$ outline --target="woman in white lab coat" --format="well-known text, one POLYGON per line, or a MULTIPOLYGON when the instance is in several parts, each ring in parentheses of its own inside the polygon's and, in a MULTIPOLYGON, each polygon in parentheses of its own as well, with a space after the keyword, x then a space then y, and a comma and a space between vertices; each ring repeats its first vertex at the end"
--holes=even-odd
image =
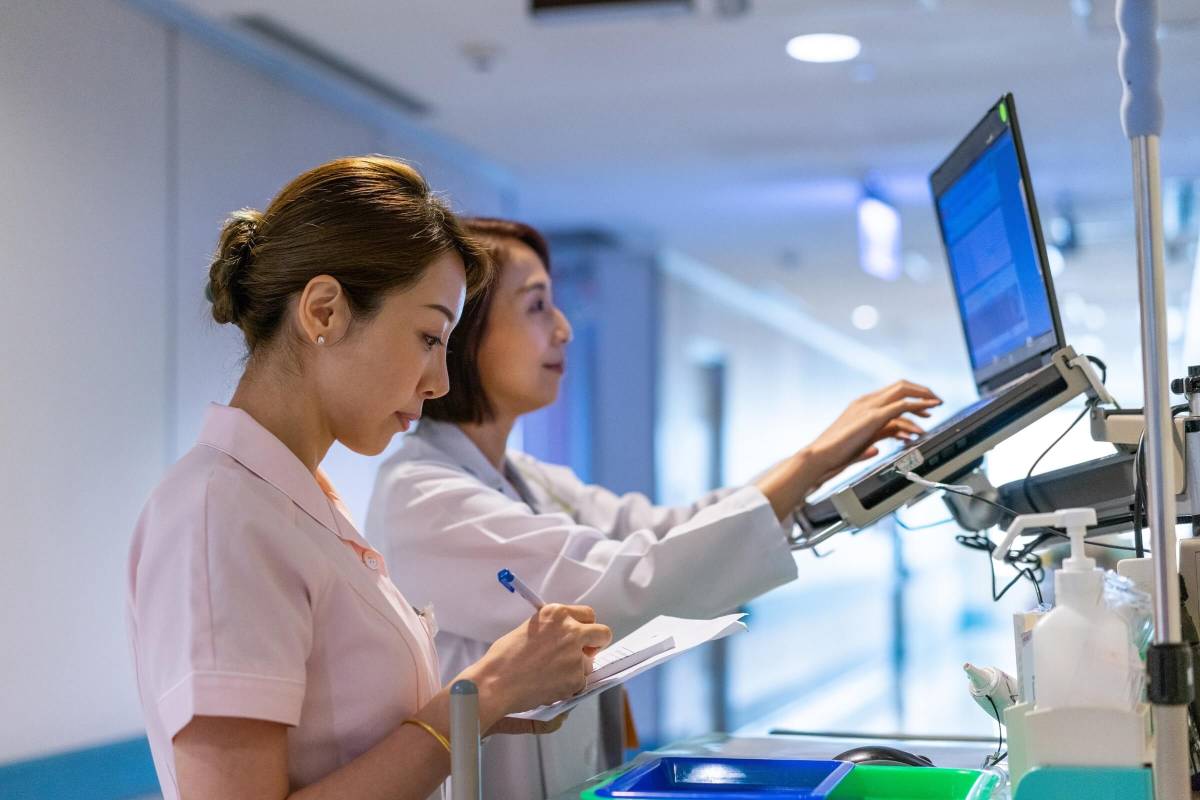
MULTIPOLYGON (((787 539, 792 513, 824 479, 854 461, 874 454, 876 441, 919 435, 920 429, 906 414, 924 415, 940 401, 927 389, 903 381, 856 400, 826 432, 747 486, 715 492, 684 508, 657 507, 642 494, 617 495, 600 486, 585 485, 569 468, 548 464, 505 447, 517 418, 554 402, 564 370, 571 325, 554 305, 545 240, 529 226, 501 220, 472 220, 469 230, 490 246, 499 274, 489 291, 468 305, 449 343, 450 394, 426 404, 423 421, 381 468, 368 513, 367 536, 386 553, 396 585, 416 603, 433 603, 441 627, 436 642, 446 676, 479 658, 491 643, 530 612, 526 604, 497 586, 497 570, 508 567, 548 601, 588 604, 619 638, 658 614, 707 618, 722 613, 796 577, 787 539)), ((620 761, 626 717, 620 693, 608 692, 597 701, 579 705, 557 734, 487 742, 484 748, 484 793, 491 800, 538 800, 561 791, 620 761)))

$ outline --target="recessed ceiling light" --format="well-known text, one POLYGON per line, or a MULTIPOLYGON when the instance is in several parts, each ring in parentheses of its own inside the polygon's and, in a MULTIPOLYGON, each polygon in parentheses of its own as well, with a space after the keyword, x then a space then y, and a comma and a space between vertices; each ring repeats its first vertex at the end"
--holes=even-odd
POLYGON ((859 330, 866 331, 873 329, 877 326, 880 320, 880 315, 877 309, 873 306, 864 304, 854 308, 851 314, 851 321, 853 326, 859 330))
POLYGON ((861 50, 861 43, 853 36, 838 34, 823 33, 797 36, 788 41, 786 48, 788 55, 797 60, 815 63, 828 63, 848 61, 857 57, 861 50))

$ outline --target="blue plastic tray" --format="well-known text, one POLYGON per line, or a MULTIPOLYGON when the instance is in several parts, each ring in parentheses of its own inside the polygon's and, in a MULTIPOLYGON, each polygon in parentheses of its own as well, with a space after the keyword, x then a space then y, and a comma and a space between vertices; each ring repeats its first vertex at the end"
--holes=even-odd
POLYGON ((762 800, 823 800, 853 767, 851 763, 834 761, 712 758, 694 757, 660 757, 632 769, 593 791, 595 797, 631 800, 762 800))

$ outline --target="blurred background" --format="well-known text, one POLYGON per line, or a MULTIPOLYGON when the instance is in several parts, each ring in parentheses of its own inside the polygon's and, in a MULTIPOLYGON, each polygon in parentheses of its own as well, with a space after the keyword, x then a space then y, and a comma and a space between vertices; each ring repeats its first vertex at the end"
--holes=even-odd
MULTIPOLYGON (((0 501, 4 522, 0 586, 0 789, 53 771, 91 776, 77 797, 127 797, 155 790, 123 622, 126 547, 141 505, 166 468, 193 444, 206 403, 227 401, 242 367, 240 336, 212 323, 202 291, 222 218, 241 206, 262 207, 293 175, 335 156, 376 152, 411 160, 460 212, 524 219, 551 235, 556 293, 577 330, 562 399, 517 430, 514 445, 574 467, 585 479, 675 503, 748 478, 811 440, 853 397, 903 376, 935 388, 952 411, 974 397, 926 176, 1005 90, 1015 93, 1068 342, 1108 363, 1110 388, 1125 405, 1141 405, 1130 157, 1120 125, 1113 0, 678 0, 572 3, 561 0, 86 0, 0 0, 0 361, 0 501), (854 37, 829 50, 788 43, 815 32, 854 37)), ((965 660, 1012 669, 1010 614, 1035 602, 1024 581, 995 603, 987 557, 957 544, 943 504, 931 498, 874 528, 797 556, 801 578, 749 606, 752 635, 707 648, 638 680, 632 699, 644 746, 714 730, 758 732, 774 729, 992 735, 996 726, 969 699, 960 668, 965 660)), ((1200 261, 1200 7, 1192 0, 1161 0, 1165 127, 1162 142, 1171 372, 1200 361, 1200 261)), ((987 465, 995 483, 1020 477, 1083 407, 1077 401, 994 450, 987 465)), ((357 517, 363 519, 377 461, 334 450, 327 469, 357 517)), ((1079 425, 1039 465, 1043 471, 1105 453, 1079 425)))

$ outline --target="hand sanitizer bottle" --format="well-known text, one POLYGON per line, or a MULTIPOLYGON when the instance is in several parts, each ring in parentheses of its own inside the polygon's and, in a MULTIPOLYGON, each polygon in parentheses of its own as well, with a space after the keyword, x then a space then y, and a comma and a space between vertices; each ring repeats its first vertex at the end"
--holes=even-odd
POLYGON ((1001 560, 1015 538, 1026 528, 1047 526, 1064 527, 1071 541, 1071 554, 1055 574, 1056 605, 1037 625, 1032 633, 1035 708, 1039 710, 1079 707, 1131 710, 1140 700, 1141 664, 1124 620, 1107 606, 1103 598, 1104 574, 1084 552, 1084 541, 1088 526, 1097 524, 1094 509, 1067 509, 1047 514, 1025 515, 1017 517, 994 557, 1001 560))

